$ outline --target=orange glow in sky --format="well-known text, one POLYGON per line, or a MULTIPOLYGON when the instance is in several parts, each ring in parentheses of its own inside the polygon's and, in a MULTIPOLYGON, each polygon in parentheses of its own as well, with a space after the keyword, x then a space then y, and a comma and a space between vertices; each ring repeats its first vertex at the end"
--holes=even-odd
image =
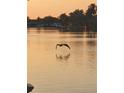
POLYGON ((38 16, 40 17, 49 16, 49 15, 57 17, 58 16, 63 13, 67 13, 68 14, 70 12, 74 11, 76 9, 83 9, 85 11, 87 9, 88 5, 92 4, 90 3, 95 3, 96 5, 96 0, 31 0, 27 1, 27 15, 31 18, 37 18, 38 16))

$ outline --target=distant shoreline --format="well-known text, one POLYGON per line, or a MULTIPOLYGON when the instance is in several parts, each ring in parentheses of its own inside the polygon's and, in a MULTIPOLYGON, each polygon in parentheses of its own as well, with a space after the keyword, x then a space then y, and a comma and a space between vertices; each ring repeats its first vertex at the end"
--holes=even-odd
POLYGON ((51 16, 47 16, 43 18, 39 17, 39 16, 35 19, 30 19, 30 17, 27 17, 27 25, 28 29, 30 27, 55 27, 61 29, 59 30, 70 31, 86 31, 91 32, 89 31, 97 32, 97 6, 93 3, 91 3, 88 7, 88 8, 85 13, 82 9, 80 10, 81 9, 77 9, 72 12, 71 11, 68 15, 65 13, 59 15, 61 16, 55 17, 51 16))
POLYGON ((82 35, 86 34, 86 37, 91 38, 97 38, 97 32, 91 31, 90 32, 86 31, 68 31, 70 30, 66 31, 68 30, 63 30, 59 28, 53 27, 28 27, 27 30, 28 34, 29 33, 33 31, 34 32, 35 31, 37 33, 42 33, 43 30, 44 34, 46 32, 54 33, 57 32, 62 33, 60 32, 65 33, 79 34, 83 34, 82 35))

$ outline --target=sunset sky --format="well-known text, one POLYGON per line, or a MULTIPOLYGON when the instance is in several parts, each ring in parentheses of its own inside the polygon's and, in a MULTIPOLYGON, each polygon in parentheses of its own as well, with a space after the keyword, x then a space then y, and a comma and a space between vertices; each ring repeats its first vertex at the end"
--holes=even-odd
POLYGON ((96 5, 96 0, 29 0, 27 3, 27 15, 31 18, 37 18, 38 16, 40 17, 49 16, 49 15, 57 17, 58 16, 63 13, 67 13, 68 14, 70 12, 74 11, 76 9, 83 9, 85 11, 87 9, 88 5, 92 4, 90 3, 95 3, 96 5))

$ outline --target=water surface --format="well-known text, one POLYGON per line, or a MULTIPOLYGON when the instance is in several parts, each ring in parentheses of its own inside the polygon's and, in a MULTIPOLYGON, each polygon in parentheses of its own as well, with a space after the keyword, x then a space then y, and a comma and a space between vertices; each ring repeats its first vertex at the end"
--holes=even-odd
POLYGON ((55 29, 36 29, 32 28, 34 29, 28 29, 28 82, 29 82, 34 85, 35 89, 31 92, 34 93, 96 93, 96 44, 96 38, 94 37, 94 33, 68 32, 60 32, 59 30, 55 29), (61 51, 61 48, 57 50, 56 49, 56 44, 60 42, 61 43, 67 43, 71 48, 70 50, 65 47, 62 48, 65 49, 61 51), (60 53, 63 52, 62 54, 60 53))

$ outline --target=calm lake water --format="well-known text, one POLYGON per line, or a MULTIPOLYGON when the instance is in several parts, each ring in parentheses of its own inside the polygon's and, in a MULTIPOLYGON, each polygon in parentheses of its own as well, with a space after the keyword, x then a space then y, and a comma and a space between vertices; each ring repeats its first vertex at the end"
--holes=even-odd
POLYGON ((96 74, 97 62, 96 58, 97 54, 97 39, 98 38, 94 37, 94 33, 68 32, 61 32, 56 29, 37 29, 31 28, 33 29, 28 29, 28 65, 28 82, 32 84, 35 87, 31 93, 97 93, 97 78, 96 74), (58 47, 56 51, 56 44, 58 44, 59 43, 66 43, 71 47, 70 51, 67 47, 58 47))

